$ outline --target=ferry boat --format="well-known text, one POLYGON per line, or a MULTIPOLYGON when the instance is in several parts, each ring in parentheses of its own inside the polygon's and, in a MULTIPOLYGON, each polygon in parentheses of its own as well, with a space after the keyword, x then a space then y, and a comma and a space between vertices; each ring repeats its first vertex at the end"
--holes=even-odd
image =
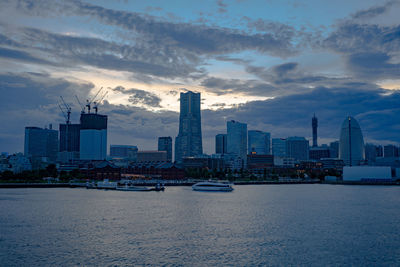
POLYGON ((211 191, 230 192, 234 190, 234 189, 231 184, 217 182, 213 182, 210 181, 206 182, 200 182, 193 185, 192 188, 195 191, 211 191))
POLYGON ((117 187, 117 182, 110 182, 109 179, 105 179, 101 182, 98 182, 97 185, 97 189, 116 189, 117 187))
POLYGON ((136 186, 125 184, 124 186, 120 186, 116 187, 116 190, 123 191, 153 191, 153 189, 143 186, 136 186))

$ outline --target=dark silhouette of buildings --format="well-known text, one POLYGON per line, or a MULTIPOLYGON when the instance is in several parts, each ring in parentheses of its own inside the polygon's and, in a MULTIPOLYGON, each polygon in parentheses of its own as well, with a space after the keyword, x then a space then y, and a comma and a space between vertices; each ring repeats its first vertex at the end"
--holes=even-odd
POLYGON ((167 153, 167 161, 172 162, 172 139, 169 135, 168 137, 159 137, 158 140, 158 151, 166 151, 167 153))
POLYGON ((318 136, 317 135, 318 121, 317 116, 316 118, 315 113, 312 119, 312 131, 313 139, 313 143, 312 147, 318 147, 318 143, 317 140, 318 136))
POLYGON ((175 161, 182 162, 183 157, 190 157, 199 155, 203 153, 202 144, 201 118, 200 107, 201 98, 200 93, 194 93, 188 90, 188 92, 180 94, 180 109, 179 128, 179 132, 176 138, 175 143, 175 161))
POLYGON ((217 134, 215 138, 215 153, 218 154, 226 154, 227 152, 227 134, 217 134))

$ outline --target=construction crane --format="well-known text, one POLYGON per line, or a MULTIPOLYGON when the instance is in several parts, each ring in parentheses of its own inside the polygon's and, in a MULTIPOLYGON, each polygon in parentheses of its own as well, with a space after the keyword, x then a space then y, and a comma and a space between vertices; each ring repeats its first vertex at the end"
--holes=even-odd
POLYGON ((69 124, 70 124, 71 106, 66 103, 62 96, 60 96, 61 99, 65 109, 65 111, 62 109, 60 105, 59 106, 63 113, 65 118, 66 118, 66 123, 69 124))
POLYGON ((79 99, 77 95, 75 95, 75 97, 78 102, 78 104, 79 104, 81 108, 81 112, 82 114, 85 113, 85 106, 83 106, 79 99))
POLYGON ((90 113, 91 105, 92 103, 98 95, 103 89, 103 88, 102 86, 91 100, 87 99, 86 102, 86 106, 88 110, 88 113, 90 113))
POLYGON ((108 92, 107 90, 99 99, 99 100, 94 101, 93 104, 94 102, 94 107, 93 107, 95 111, 96 115, 97 114, 98 108, 98 106, 105 97, 107 96, 108 92))

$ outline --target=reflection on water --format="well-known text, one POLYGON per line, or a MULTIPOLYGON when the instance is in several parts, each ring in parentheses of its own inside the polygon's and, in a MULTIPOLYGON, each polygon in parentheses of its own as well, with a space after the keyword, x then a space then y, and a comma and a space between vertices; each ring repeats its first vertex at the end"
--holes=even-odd
POLYGON ((322 265, 397 265, 400 261, 400 218, 399 214, 400 200, 400 187, 368 186, 292 185, 235 186, 233 193, 217 193, 195 192, 189 187, 168 187, 165 192, 128 192, 74 189, 0 189, 0 265, 30 266, 51 265, 130 265, 138 264, 159 265, 322 265))

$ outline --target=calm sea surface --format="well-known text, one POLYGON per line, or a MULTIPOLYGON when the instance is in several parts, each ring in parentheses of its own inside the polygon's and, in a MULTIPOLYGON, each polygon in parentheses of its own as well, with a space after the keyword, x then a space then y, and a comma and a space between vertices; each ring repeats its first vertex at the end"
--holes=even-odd
POLYGON ((165 192, 129 192, 74 189, 0 189, 0 266, 94 265, 98 266, 157 265, 215 266, 220 265, 243 266, 266 265, 303 265, 324 266, 329 265, 400 266, 400 187, 317 185, 279 185, 235 186, 233 193, 215 193, 195 192, 189 187, 168 187, 165 192))

